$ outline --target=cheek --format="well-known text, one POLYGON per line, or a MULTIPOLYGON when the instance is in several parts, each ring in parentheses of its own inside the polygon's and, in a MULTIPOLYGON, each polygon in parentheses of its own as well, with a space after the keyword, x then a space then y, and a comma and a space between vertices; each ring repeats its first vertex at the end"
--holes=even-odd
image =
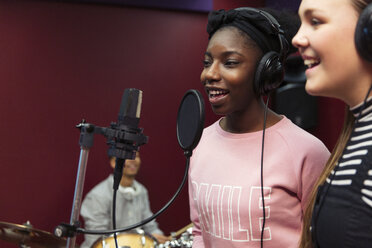
POLYGON ((251 84, 252 84, 254 75, 253 69, 244 67, 234 71, 230 71, 227 73, 225 73, 225 78, 233 85, 239 86, 239 87, 243 86, 247 86, 251 84))
POLYGON ((252 76, 249 72, 245 74, 241 74, 238 76, 233 77, 235 78, 230 78, 230 89, 233 95, 238 99, 240 99, 244 101, 242 102, 246 102, 248 98, 252 98, 253 94, 254 96, 253 80, 252 76))
POLYGON ((317 56, 320 57, 321 63, 317 69, 310 74, 306 83, 306 91, 311 95, 317 95, 331 97, 337 97, 344 92, 350 90, 349 82, 356 76, 355 64, 357 64, 358 56, 357 56, 353 38, 354 30, 350 29, 346 29, 341 32, 340 30, 330 29, 326 29, 322 32, 316 34, 311 41, 311 49, 313 49, 317 56))
POLYGON ((248 74, 245 76, 243 76, 238 79, 239 85, 237 85, 244 93, 248 93, 253 92, 253 86, 254 74, 248 74))
POLYGON ((202 84, 205 80, 205 69, 203 69, 200 75, 200 80, 202 84))
POLYGON ((332 48, 330 48, 328 57, 325 57, 324 60, 325 61, 324 66, 325 73, 333 87, 344 87, 345 82, 351 81, 355 80, 353 78, 358 75, 359 69, 359 57, 355 49, 354 44, 349 42, 344 45, 340 44, 332 48))

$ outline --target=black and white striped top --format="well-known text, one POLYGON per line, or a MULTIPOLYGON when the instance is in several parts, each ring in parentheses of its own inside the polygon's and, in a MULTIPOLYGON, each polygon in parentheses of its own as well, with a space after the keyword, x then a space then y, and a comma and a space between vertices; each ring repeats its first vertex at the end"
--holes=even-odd
POLYGON ((363 108, 363 104, 360 104, 351 109, 356 119, 354 129, 341 157, 338 163, 327 180, 327 183, 331 183, 331 185, 343 187, 354 184, 355 186, 359 187, 361 199, 370 207, 372 208, 372 162, 371 158, 372 148, 372 98, 369 98, 363 108), (361 107, 364 110, 360 113, 361 107), (361 179, 363 181, 356 181, 361 179))
POLYGON ((319 187, 317 196, 313 211, 311 229, 313 241, 315 247, 338 248, 372 248, 372 97, 365 102, 351 109, 356 119, 352 133, 337 164, 324 184, 319 187))

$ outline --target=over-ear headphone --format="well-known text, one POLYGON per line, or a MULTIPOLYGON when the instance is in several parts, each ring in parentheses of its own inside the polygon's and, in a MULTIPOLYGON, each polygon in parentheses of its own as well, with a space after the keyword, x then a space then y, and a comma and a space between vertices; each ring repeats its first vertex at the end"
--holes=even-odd
POLYGON ((259 14, 267 20, 271 27, 273 33, 277 35, 280 46, 280 52, 270 51, 263 55, 263 56, 258 63, 254 79, 254 88, 255 92, 259 95, 267 95, 271 91, 276 88, 282 83, 284 76, 284 61, 286 57, 288 50, 288 43, 281 28, 278 22, 272 15, 265 11, 258 9, 247 7, 244 7, 235 9, 238 10, 251 11, 259 14))
POLYGON ((355 43, 358 53, 366 60, 372 62, 372 4, 369 4, 362 12, 359 17, 356 28, 355 33, 355 43))

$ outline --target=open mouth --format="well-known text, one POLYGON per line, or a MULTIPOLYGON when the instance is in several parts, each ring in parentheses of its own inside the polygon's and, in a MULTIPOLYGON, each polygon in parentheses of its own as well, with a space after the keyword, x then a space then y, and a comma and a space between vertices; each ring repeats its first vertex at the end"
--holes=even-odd
POLYGON ((314 67, 320 64, 320 60, 314 59, 308 59, 304 60, 305 67, 306 65, 308 69, 309 67, 309 69, 314 67))
POLYGON ((216 89, 209 89, 208 91, 207 89, 208 96, 210 99, 223 97, 224 96, 228 94, 229 92, 228 90, 216 89))

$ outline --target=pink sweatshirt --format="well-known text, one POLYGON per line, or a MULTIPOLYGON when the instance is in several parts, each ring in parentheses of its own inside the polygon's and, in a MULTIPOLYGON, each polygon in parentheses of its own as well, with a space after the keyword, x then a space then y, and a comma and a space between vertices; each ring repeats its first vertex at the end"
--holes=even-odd
MULTIPOLYGON (((260 181, 260 167, 262 131, 240 134, 235 134, 223 131, 217 122, 205 129, 200 142, 192 154, 189 175, 189 192, 191 220, 194 224, 193 232, 194 236, 193 247, 211 247, 216 248, 239 247, 260 247, 260 242, 263 214, 260 181)), ((264 187, 266 218, 264 237, 264 247, 275 248, 293 248, 298 247, 302 218, 310 192, 315 181, 320 174, 329 156, 329 152, 322 142, 300 128, 285 117, 281 121, 266 130, 265 139, 264 162, 264 187)))

